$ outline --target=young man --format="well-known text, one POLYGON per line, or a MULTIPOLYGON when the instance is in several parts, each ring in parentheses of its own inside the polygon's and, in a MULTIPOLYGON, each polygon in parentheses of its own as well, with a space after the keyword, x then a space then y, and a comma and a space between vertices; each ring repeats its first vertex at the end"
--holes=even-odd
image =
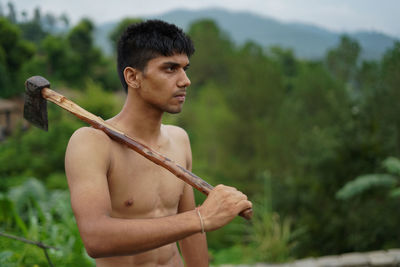
MULTIPOLYGON (((123 145, 112 140, 100 130, 84 127, 76 131, 71 138, 67 148, 65 165, 71 196, 71 203, 82 239, 89 255, 96 259, 97 266, 184 266, 175 242, 179 241, 180 247, 186 266, 208 266, 208 256, 205 232, 217 229, 227 224, 240 212, 251 207, 251 203, 244 194, 231 187, 219 185, 212 191, 202 205, 196 208, 192 188, 166 170, 150 161, 123 145)), ((175 26, 161 21, 153 20, 129 26, 121 37, 118 47, 118 68, 121 81, 127 93, 126 101, 120 113, 107 122, 136 140, 152 148, 190 170, 192 165, 189 139, 185 131, 178 127, 163 125, 161 121, 164 112, 177 113, 181 111, 190 81, 185 72, 189 65, 189 58, 194 51, 192 43, 188 37, 175 26)))

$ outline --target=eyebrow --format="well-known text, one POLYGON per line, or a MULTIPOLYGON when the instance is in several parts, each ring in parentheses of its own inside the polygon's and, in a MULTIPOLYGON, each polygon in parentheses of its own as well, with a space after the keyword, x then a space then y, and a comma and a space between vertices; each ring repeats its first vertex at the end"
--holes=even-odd
MULTIPOLYGON (((177 67, 181 66, 179 63, 175 62, 167 61, 169 62, 165 62, 161 65, 166 66, 177 67)), ((188 68, 190 65, 190 63, 189 63, 184 66, 182 67, 184 68, 188 68)))

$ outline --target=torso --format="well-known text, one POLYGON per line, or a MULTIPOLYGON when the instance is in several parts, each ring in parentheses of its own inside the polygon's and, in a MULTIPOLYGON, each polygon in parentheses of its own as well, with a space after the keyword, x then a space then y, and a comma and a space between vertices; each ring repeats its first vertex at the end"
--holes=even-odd
MULTIPOLYGON (((178 204, 184 188, 185 183, 165 169, 159 166, 132 150, 123 145, 113 141, 111 148, 111 161, 107 176, 112 208, 111 217, 130 219, 157 218, 172 215, 178 213, 178 204)), ((178 250, 176 244, 171 244, 146 252, 130 256, 104 258, 96 259, 96 263, 98 267, 110 266, 183 266, 181 258, 178 250)), ((177 129, 170 126, 163 126, 167 134, 167 138, 155 150, 182 166, 186 168, 187 163, 186 160, 187 152, 186 148, 182 146, 180 141, 173 137, 177 129)))

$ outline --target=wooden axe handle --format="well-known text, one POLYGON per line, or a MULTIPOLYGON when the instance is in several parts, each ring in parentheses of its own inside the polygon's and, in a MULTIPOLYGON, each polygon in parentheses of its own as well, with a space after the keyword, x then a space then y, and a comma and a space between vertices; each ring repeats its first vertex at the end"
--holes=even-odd
MULTIPOLYGON (((175 162, 153 150, 147 146, 136 141, 106 122, 100 117, 94 115, 81 107, 62 95, 48 88, 43 88, 41 92, 43 97, 73 114, 81 120, 86 122, 95 128, 103 131, 111 138, 126 145, 151 161, 165 168, 182 180, 206 195, 214 188, 212 186, 196 175, 175 163, 175 162)), ((247 209, 238 214, 248 220, 250 220, 252 216, 252 209, 247 209)))

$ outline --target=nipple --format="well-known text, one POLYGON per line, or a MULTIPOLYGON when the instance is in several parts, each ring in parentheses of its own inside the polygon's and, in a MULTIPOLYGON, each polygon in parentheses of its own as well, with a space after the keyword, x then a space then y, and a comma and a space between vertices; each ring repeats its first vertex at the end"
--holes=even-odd
POLYGON ((133 205, 133 199, 131 198, 129 199, 124 202, 125 206, 129 207, 133 205))

